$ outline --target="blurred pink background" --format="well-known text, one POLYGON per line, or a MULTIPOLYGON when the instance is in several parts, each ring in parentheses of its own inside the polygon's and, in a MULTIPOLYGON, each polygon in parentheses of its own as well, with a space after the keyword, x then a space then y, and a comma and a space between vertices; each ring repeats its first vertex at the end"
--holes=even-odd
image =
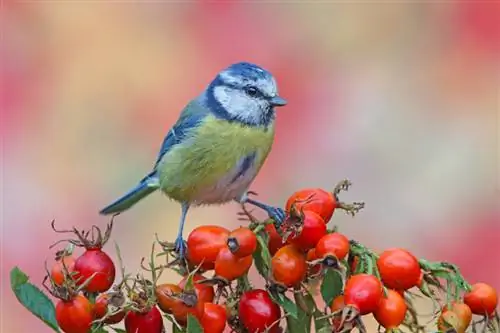
MULTIPOLYGON (((276 74, 282 96, 289 100, 289 106, 279 109, 275 147, 253 187, 269 203, 281 205, 293 190, 313 186, 331 188, 342 178, 352 179, 354 186, 342 199, 367 201, 365 210, 353 219, 339 211, 332 220, 349 236, 377 249, 400 246, 433 260, 451 260, 458 263, 471 282, 484 281, 500 289, 500 197, 500 119, 499 96, 500 51, 500 1, 392 2, 321 3, 317 2, 179 2, 6 1, 3 8, 1 131, 2 135, 1 332, 51 332, 17 303, 9 288, 8 273, 17 264, 39 285, 43 277, 45 260, 53 264, 49 245, 61 237, 50 230, 50 220, 55 219, 59 227, 103 225, 109 220, 98 215, 97 211, 137 182, 152 166, 163 137, 189 99, 201 92, 219 70, 234 62, 245 60, 258 63, 276 74)), ((141 257, 148 255, 155 232, 163 239, 174 240, 181 208, 157 193, 117 219, 112 240, 120 244, 126 266, 135 273, 141 257)), ((222 207, 193 209, 189 214, 185 234, 199 224, 238 225, 236 204, 222 207)), ((163 279, 180 280, 172 272, 163 279)), ((115 256, 112 241, 105 247, 115 256)))

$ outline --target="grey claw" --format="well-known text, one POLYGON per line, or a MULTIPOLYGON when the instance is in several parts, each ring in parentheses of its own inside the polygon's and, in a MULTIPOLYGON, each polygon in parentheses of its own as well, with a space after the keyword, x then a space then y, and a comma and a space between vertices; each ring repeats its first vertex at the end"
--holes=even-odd
POLYGON ((175 242, 175 250, 178 254, 180 258, 184 258, 185 256, 187 246, 182 238, 178 238, 175 242))
POLYGON ((272 208, 269 213, 270 218, 272 218, 275 222, 275 226, 277 226, 279 227, 284 221, 286 217, 286 214, 284 210, 280 208, 272 208))

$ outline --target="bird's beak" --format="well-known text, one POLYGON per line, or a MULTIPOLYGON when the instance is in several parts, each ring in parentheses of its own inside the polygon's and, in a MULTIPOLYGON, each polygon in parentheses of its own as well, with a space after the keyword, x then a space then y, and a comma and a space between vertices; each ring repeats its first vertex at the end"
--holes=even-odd
POLYGON ((287 101, 281 97, 277 96, 275 96, 270 99, 270 102, 273 107, 274 106, 280 107, 281 106, 285 106, 287 103, 287 101))

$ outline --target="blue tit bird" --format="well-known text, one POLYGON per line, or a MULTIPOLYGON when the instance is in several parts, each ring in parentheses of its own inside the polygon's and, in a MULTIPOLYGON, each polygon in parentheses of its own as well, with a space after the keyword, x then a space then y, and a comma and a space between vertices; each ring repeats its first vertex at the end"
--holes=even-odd
POLYGON ((221 204, 233 201, 243 204, 247 203, 265 210, 277 223, 281 223, 285 217, 285 212, 280 208, 276 208, 252 199, 247 196, 249 188, 270 152, 274 140, 275 126, 275 108, 287 105, 286 101, 278 95, 276 80, 270 72, 254 64, 242 62, 230 66, 220 72, 200 95, 186 105, 177 121, 165 137, 155 164, 151 172, 126 194, 100 211, 104 215, 122 213, 153 192, 160 190, 170 198, 181 204, 181 214, 178 233, 175 243, 176 250, 182 258, 185 253, 185 243, 183 239, 183 229, 187 213, 190 207, 204 205, 221 204))

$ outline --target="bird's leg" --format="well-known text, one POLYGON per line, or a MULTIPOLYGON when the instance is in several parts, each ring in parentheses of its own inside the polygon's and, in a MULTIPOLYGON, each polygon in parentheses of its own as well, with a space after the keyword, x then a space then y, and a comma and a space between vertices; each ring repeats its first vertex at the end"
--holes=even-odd
POLYGON ((269 216, 269 217, 275 221, 275 225, 278 227, 283 223, 286 217, 286 212, 282 209, 278 207, 274 207, 260 202, 249 198, 245 195, 240 202, 241 204, 247 203, 251 205, 255 206, 265 211, 269 216))
POLYGON ((184 259, 185 254, 186 250, 186 245, 183 238, 183 230, 185 221, 189 207, 189 204, 185 203, 182 203, 182 209, 179 227, 178 233, 177 237, 175 241, 175 250, 179 255, 180 260, 184 259))

